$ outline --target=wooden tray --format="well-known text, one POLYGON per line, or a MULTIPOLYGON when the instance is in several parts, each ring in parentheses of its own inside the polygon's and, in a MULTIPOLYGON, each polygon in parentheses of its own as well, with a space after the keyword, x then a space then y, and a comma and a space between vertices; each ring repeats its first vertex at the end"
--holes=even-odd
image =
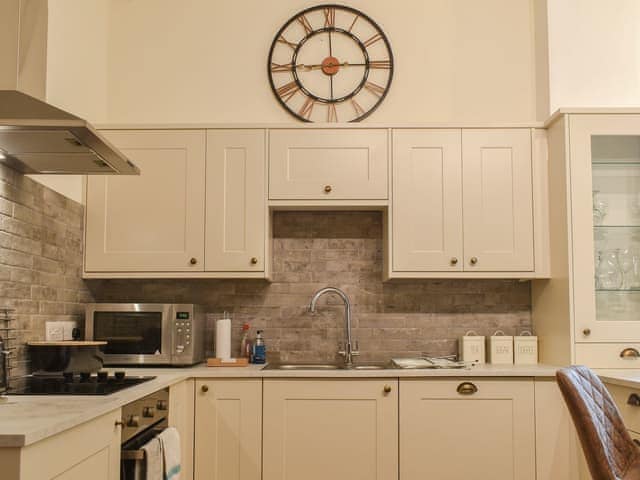
POLYGON ((207 367, 246 367, 249 363, 247 358, 239 358, 222 361, 224 360, 217 358, 207 358, 207 367))

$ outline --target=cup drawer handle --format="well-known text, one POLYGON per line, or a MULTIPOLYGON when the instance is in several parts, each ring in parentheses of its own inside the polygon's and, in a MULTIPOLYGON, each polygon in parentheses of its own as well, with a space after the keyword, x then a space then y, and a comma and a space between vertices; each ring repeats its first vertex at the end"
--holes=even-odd
POLYGON ((462 395, 471 395, 478 392, 478 389, 476 385, 471 382, 464 382, 460 384, 459 384, 457 388, 457 392, 462 395))
POLYGON ((639 358, 640 356, 640 352, 636 349, 631 347, 623 349, 620 353, 620 357, 623 358, 639 358))
POLYGON ((628 398, 627 403, 629 405, 638 407, 639 405, 640 407, 640 397, 639 395, 635 393, 631 393, 628 398))

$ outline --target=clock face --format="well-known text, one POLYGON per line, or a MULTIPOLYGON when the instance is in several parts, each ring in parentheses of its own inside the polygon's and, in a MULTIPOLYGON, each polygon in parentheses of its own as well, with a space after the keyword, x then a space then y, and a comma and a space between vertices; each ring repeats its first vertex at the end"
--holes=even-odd
POLYGON ((320 5, 302 11, 290 19, 276 34, 269 53, 268 68, 271 87, 278 100, 291 114, 301 120, 309 122, 352 122, 362 120, 373 112, 386 96, 391 83, 393 71, 393 57, 388 39, 378 25, 363 13, 350 7, 335 5, 320 5))

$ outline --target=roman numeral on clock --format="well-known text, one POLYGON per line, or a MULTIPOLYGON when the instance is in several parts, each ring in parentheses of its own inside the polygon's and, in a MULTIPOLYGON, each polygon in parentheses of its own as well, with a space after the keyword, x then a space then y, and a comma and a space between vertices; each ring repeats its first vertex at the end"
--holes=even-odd
POLYGON ((288 102, 300 89, 299 85, 294 81, 292 81, 278 88, 277 91, 278 96, 285 102, 288 102))
POLYGON ((331 7, 327 8, 324 8, 323 12, 324 12, 325 21, 324 24, 325 28, 331 28, 335 27, 335 8, 331 7))

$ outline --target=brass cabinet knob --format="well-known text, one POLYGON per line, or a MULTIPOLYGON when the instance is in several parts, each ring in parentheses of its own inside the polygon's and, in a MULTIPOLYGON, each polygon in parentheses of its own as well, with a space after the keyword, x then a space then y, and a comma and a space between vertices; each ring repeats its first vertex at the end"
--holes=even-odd
POLYGON ((637 349, 631 347, 627 348, 626 348, 621 351, 620 356, 622 358, 638 358, 640 357, 640 353, 637 349))
POLYGON ((458 258, 456 257, 452 257, 450 260, 451 265, 456 265, 458 262, 458 258))
POLYGON ((582 333, 584 334, 582 335, 589 336, 591 334, 591 330, 589 328, 585 328, 582 333))
POLYGON ((478 258, 476 257, 471 257, 470 260, 470 264, 472 265, 476 265, 478 261, 478 258))
POLYGON ((197 259, 193 257, 190 260, 190 264, 192 265, 196 265, 197 263, 197 259))
POLYGON ((250 261, 252 265, 256 265, 258 262, 258 258, 256 257, 252 257, 250 261))
POLYGON ((124 427, 124 422, 120 420, 116 420, 115 422, 115 426, 118 427, 124 427))
POLYGON ((202 385, 201 390, 204 393, 208 392, 209 388, 207 385, 202 385))
POLYGON ((331 185, 326 185, 324 188, 324 192, 326 193, 330 193, 332 190, 332 189, 331 185))
POLYGON ((387 394, 391 392, 392 391, 392 387, 389 385, 385 385, 383 389, 384 393, 388 393, 387 394))
POLYGON ((631 393, 628 398, 627 403, 629 405, 638 407, 639 405, 640 407, 640 396, 636 393, 631 393))
POLYGON ((457 392, 462 395, 471 395, 477 392, 478 390, 477 386, 471 382, 462 382, 457 388, 457 392))

